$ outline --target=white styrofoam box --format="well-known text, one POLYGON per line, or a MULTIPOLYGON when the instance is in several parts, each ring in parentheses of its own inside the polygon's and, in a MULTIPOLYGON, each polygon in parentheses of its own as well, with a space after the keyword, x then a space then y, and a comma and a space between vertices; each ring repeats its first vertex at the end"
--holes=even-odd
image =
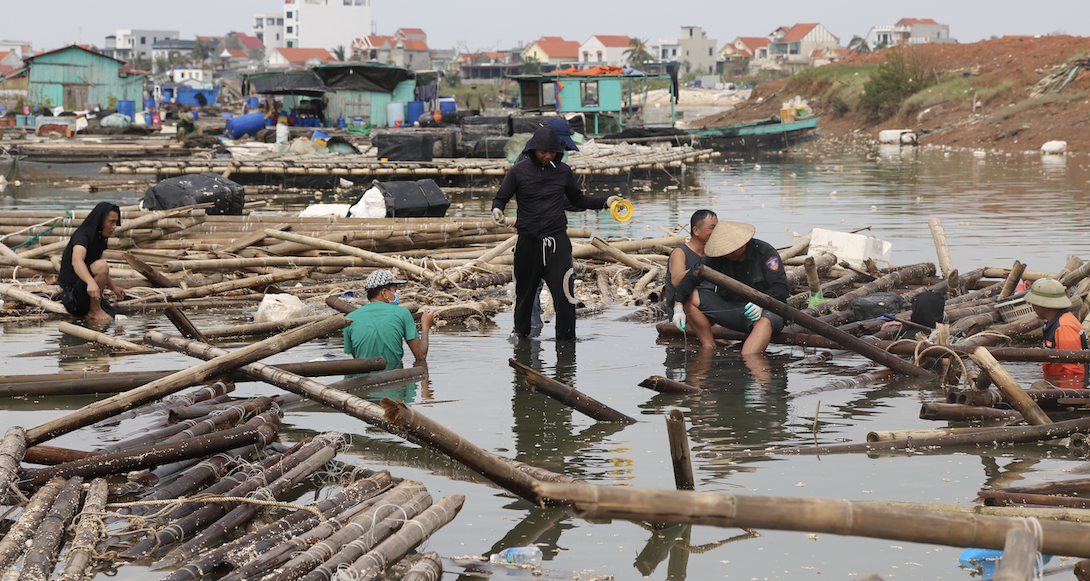
POLYGON ((386 217, 386 205, 384 197, 377 187, 371 187, 365 192, 360 201, 351 207, 349 216, 355 218, 382 218, 386 217))
POLYGON ((856 267, 862 267, 864 259, 871 258, 879 268, 889 267, 892 248, 892 243, 859 234, 846 233, 818 228, 814 228, 810 233, 811 241, 809 246, 808 255, 817 256, 824 252, 828 252, 856 267))
POLYGON ((1065 154, 1067 147, 1066 141, 1053 140, 1045 143, 1041 146, 1041 152, 1044 154, 1065 154))
POLYGON ((344 217, 348 215, 350 204, 315 204, 308 207, 301 212, 298 217, 311 217, 334 216, 344 217))
POLYGON ((256 312, 254 318, 255 323, 270 322, 278 322, 301 318, 307 316, 308 310, 305 304, 297 296, 286 294, 269 294, 265 295, 256 312))
POLYGON ((917 139, 916 132, 910 129, 898 129, 896 130, 882 130, 879 134, 879 143, 888 144, 903 144, 907 145, 916 143, 917 139))

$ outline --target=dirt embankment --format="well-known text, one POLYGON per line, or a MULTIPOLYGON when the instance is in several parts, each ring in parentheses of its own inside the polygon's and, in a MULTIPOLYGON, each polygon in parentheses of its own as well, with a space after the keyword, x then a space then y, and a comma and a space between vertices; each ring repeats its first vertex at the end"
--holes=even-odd
POLYGON ((701 120, 703 125, 716 126, 777 116, 782 103, 797 95, 807 100, 822 119, 823 135, 836 138, 861 134, 875 139, 881 129, 915 129, 921 136, 921 143, 1012 151, 1035 150, 1048 140, 1066 140, 1069 152, 1090 153, 1090 65, 1080 66, 1090 55, 1090 38, 1062 36, 1035 38, 1005 38, 970 44, 923 45, 914 48, 917 57, 935 77, 935 84, 904 100, 892 116, 881 120, 870 119, 860 103, 864 83, 880 64, 886 62, 886 51, 857 55, 841 63, 810 70, 756 87, 749 101, 734 110, 701 120), (1043 79, 1050 74, 1055 75, 1042 94, 1043 79), (1062 90, 1051 90, 1064 83, 1062 90))

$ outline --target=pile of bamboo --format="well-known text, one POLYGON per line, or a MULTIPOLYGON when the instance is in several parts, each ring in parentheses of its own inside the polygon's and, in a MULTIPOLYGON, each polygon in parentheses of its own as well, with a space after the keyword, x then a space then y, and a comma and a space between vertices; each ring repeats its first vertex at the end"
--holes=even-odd
MULTIPOLYGON (((211 171, 223 175, 332 176, 368 178, 388 178, 392 176, 504 176, 511 165, 504 159, 445 158, 427 162, 383 161, 371 155, 325 156, 305 156, 286 154, 254 158, 230 159, 169 159, 113 162, 105 165, 99 172, 106 174, 132 174, 153 176, 157 179, 211 171)), ((697 149, 686 146, 670 148, 600 146, 594 153, 584 154, 573 152, 569 164, 577 175, 617 175, 635 170, 661 171, 707 161, 721 154, 709 149, 697 149)))

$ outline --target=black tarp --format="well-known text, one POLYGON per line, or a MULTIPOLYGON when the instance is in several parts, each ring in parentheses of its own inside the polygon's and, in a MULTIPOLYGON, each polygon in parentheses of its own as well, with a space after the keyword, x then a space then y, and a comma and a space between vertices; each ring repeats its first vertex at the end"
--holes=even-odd
POLYGON ((326 87, 336 90, 350 90, 392 93, 398 84, 403 81, 415 78, 413 71, 404 68, 359 63, 361 64, 339 64, 323 65, 313 69, 326 87))
POLYGON ((147 189, 141 201, 141 207, 145 210, 164 210, 201 203, 213 202, 214 207, 205 209, 208 215, 241 215, 245 203, 243 186, 212 172, 205 172, 200 174, 175 177, 163 180, 147 189))
POLYGON ((505 158, 505 148, 509 140, 509 137, 485 137, 476 141, 469 157, 480 158, 505 158))
POLYGON ((319 97, 331 91, 313 71, 290 71, 279 73, 265 73, 245 76, 244 94, 298 95, 303 96, 319 97))
MULTIPOLYGON (((377 181, 371 182, 383 194, 386 205, 386 217, 444 217, 450 205, 450 200, 432 179, 422 179, 415 181, 381 182, 377 181)), ((353 204, 358 204, 362 197, 362 193, 353 204)))
POLYGON ((391 161, 432 161, 433 153, 435 137, 419 133, 393 134, 387 133, 372 136, 371 142, 378 150, 377 157, 391 161))

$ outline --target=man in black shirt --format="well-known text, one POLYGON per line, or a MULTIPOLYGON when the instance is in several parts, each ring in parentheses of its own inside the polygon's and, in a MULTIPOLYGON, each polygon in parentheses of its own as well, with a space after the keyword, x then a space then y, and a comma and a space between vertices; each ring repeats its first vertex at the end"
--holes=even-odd
MULTIPOLYGON (((717 324, 747 334, 742 351, 743 355, 763 353, 770 341, 772 335, 783 329, 784 322, 781 316, 766 311, 723 288, 697 288, 700 281, 691 271, 678 284, 674 299, 674 322, 683 328, 687 322, 700 341, 702 348, 709 349, 716 347, 711 331, 711 324, 717 324)), ((705 246, 705 256, 700 263, 781 301, 786 301, 789 291, 786 274, 777 250, 766 242, 751 238, 756 230, 752 225, 735 222, 719 221, 705 246)))
POLYGON ((505 223, 504 208, 513 196, 517 197, 519 207, 516 225, 518 236, 514 252, 514 271, 516 294, 514 317, 515 332, 522 337, 530 336, 534 296, 542 278, 548 285, 556 312, 556 340, 569 341, 576 339, 572 247, 566 233, 567 223, 564 209, 570 205, 580 209, 602 209, 621 198, 617 195, 604 198, 584 195, 570 167, 559 160, 566 149, 553 127, 546 125, 536 130, 525 148, 530 151, 509 169, 493 201, 492 219, 497 224, 505 223))
POLYGON ((116 285, 109 275, 109 267, 102 255, 107 248, 108 238, 120 224, 120 210, 118 206, 107 202, 100 202, 83 221, 71 238, 63 254, 57 283, 62 287, 61 301, 70 314, 77 317, 86 317, 92 320, 107 321, 114 319, 115 311, 102 295, 104 289, 108 288, 120 299, 126 299, 126 292, 116 285))

